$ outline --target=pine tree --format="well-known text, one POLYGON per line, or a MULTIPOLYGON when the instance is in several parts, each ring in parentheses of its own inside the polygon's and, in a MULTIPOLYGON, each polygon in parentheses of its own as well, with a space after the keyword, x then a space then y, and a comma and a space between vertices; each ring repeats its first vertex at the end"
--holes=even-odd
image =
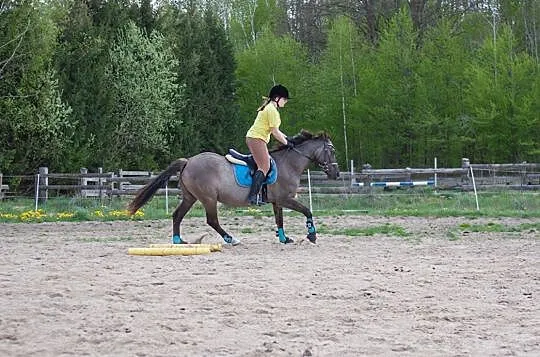
POLYGON ((207 45, 201 46, 200 79, 200 91, 193 100, 196 104, 197 110, 206 112, 201 118, 207 124, 200 127, 202 141, 200 145, 203 149, 221 153, 225 153, 229 147, 243 141, 238 135, 239 130, 238 111, 237 106, 234 102, 235 80, 234 76, 236 65, 231 43, 227 39, 223 28, 213 11, 208 8, 204 16, 202 42, 207 45))
POLYGON ((105 72, 110 60, 109 55, 109 49, 114 42, 117 33, 128 23, 130 14, 128 5, 119 0, 104 1, 100 0, 87 1, 83 0, 74 0, 69 13, 63 25, 62 33, 59 37, 60 44, 56 57, 56 64, 60 77, 60 86, 63 91, 63 98, 73 109, 73 116, 77 124, 76 130, 78 134, 74 139, 73 148, 70 159, 73 169, 81 167, 95 168, 104 166, 100 152, 107 149, 107 143, 103 141, 103 128, 107 127, 106 117, 113 103, 106 83, 105 72))
POLYGON ((212 151, 224 153, 227 148, 238 142, 238 131, 237 110, 235 104, 235 82, 234 77, 235 63, 231 45, 220 22, 211 8, 202 13, 195 3, 188 3, 185 9, 170 5, 161 10, 159 22, 160 30, 165 33, 179 63, 177 75, 177 82, 185 86, 185 95, 178 104, 178 116, 182 122, 182 127, 178 129, 174 145, 171 150, 185 156, 191 155, 204 151, 212 151))

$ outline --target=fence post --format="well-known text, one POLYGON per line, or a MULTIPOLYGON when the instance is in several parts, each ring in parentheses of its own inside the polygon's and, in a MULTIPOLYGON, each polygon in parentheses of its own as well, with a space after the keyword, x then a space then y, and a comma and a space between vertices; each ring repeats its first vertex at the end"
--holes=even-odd
POLYGON ((350 175, 351 175, 350 180, 350 186, 352 187, 356 185, 356 178, 354 174, 354 160, 351 159, 350 162, 351 162, 351 166, 350 175))
MULTIPOLYGON (((434 175, 434 186, 436 189, 437 185, 437 172, 435 172, 434 175)), ((437 157, 434 157, 434 169, 437 170, 437 157)))
POLYGON ((480 210, 479 206, 478 197, 476 186, 475 177, 474 179, 474 174, 472 166, 468 166, 470 167, 470 170, 472 181, 474 192, 476 204, 476 208, 478 212, 480 210))
MULTIPOLYGON (((82 186, 86 186, 88 182, 88 181, 87 177, 81 176, 80 179, 80 183, 78 183, 82 186)), ((81 197, 87 197, 87 190, 81 187, 80 193, 81 195, 81 197)), ((84 175, 88 173, 88 169, 83 167, 83 168, 80 169, 80 174, 84 175)))
POLYGON ((98 169, 99 178, 98 176, 99 194, 100 200, 104 197, 104 193, 102 187, 103 183, 103 179, 101 176, 102 172, 103 174, 103 169, 104 168, 100 167, 98 169))
POLYGON ((39 167, 39 180, 38 184, 40 188, 39 193, 39 201, 44 203, 47 202, 48 196, 48 167, 39 167))
POLYGON ((114 172, 110 172, 110 183, 109 187, 110 191, 110 196, 111 198, 115 189, 115 184, 114 180, 115 174, 114 172))
POLYGON ((4 195, 3 190, 2 192, 3 179, 3 175, 1 171, 0 174, 0 200, 2 200, 4 195))
MULTIPOLYGON (((372 190, 372 185, 371 187, 372 179, 372 175, 370 174, 363 174, 362 180, 363 184, 363 189, 369 194, 371 194, 372 190)), ((368 170, 372 169, 372 166, 368 163, 367 163, 362 166, 362 174, 365 168, 365 170, 368 170)))
MULTIPOLYGON (((118 181, 118 187, 119 191, 123 191, 124 189, 124 183, 122 181, 118 181)), ((123 169, 119 169, 118 173, 118 177, 123 177, 123 169)))
POLYGON ((468 158, 462 158, 462 164, 461 166, 464 171, 462 174, 461 180, 462 184, 464 183, 468 183, 469 181, 470 166, 470 162, 468 158))

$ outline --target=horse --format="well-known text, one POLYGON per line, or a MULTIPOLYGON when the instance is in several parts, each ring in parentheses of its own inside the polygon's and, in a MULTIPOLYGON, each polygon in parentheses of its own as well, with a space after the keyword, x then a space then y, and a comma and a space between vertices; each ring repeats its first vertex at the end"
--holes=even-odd
MULTIPOLYGON (((240 240, 230 235, 220 226, 218 218, 217 201, 232 207, 249 206, 247 199, 249 186, 243 187, 235 180, 233 164, 224 156, 211 152, 204 152, 194 156, 175 160, 167 168, 138 191, 128 206, 128 211, 133 214, 151 199, 155 192, 166 184, 171 176, 178 174, 182 198, 181 202, 172 214, 173 224, 173 243, 187 243, 180 235, 180 226, 186 214, 196 202, 200 201, 206 211, 206 221, 223 239, 227 245, 239 245, 240 240)), ((329 136, 324 132, 313 134, 306 130, 302 130, 290 140, 295 144, 292 148, 282 145, 270 151, 270 155, 274 162, 278 173, 275 183, 267 185, 265 201, 272 204, 275 221, 277 226, 276 235, 281 243, 294 243, 292 239, 286 236, 283 227, 283 207, 302 213, 306 217, 307 239, 314 244, 317 238, 312 212, 295 198, 302 173, 312 162, 318 164, 330 179, 338 179, 339 169, 335 155, 335 149, 329 136)))

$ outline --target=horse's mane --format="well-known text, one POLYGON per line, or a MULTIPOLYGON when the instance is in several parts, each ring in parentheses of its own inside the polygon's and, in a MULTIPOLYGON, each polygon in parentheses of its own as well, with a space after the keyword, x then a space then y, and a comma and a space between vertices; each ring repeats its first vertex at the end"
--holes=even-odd
MULTIPOLYGON (((311 140, 319 139, 320 138, 325 139, 323 140, 329 139, 329 135, 324 131, 321 131, 315 134, 314 134, 307 130, 303 129, 301 129, 301 131, 297 134, 290 138, 294 145, 299 145, 306 141, 311 140)), ((279 143, 274 149, 273 151, 276 151, 281 150, 286 148, 286 145, 279 143)))

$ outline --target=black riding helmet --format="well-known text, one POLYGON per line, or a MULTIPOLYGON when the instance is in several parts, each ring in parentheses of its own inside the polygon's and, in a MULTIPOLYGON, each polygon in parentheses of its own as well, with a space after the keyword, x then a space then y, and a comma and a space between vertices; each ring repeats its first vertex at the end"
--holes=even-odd
POLYGON ((276 84, 278 85, 273 86, 270 91, 268 97, 273 100, 277 97, 286 98, 286 99, 290 99, 288 89, 284 86, 280 84, 276 84))

